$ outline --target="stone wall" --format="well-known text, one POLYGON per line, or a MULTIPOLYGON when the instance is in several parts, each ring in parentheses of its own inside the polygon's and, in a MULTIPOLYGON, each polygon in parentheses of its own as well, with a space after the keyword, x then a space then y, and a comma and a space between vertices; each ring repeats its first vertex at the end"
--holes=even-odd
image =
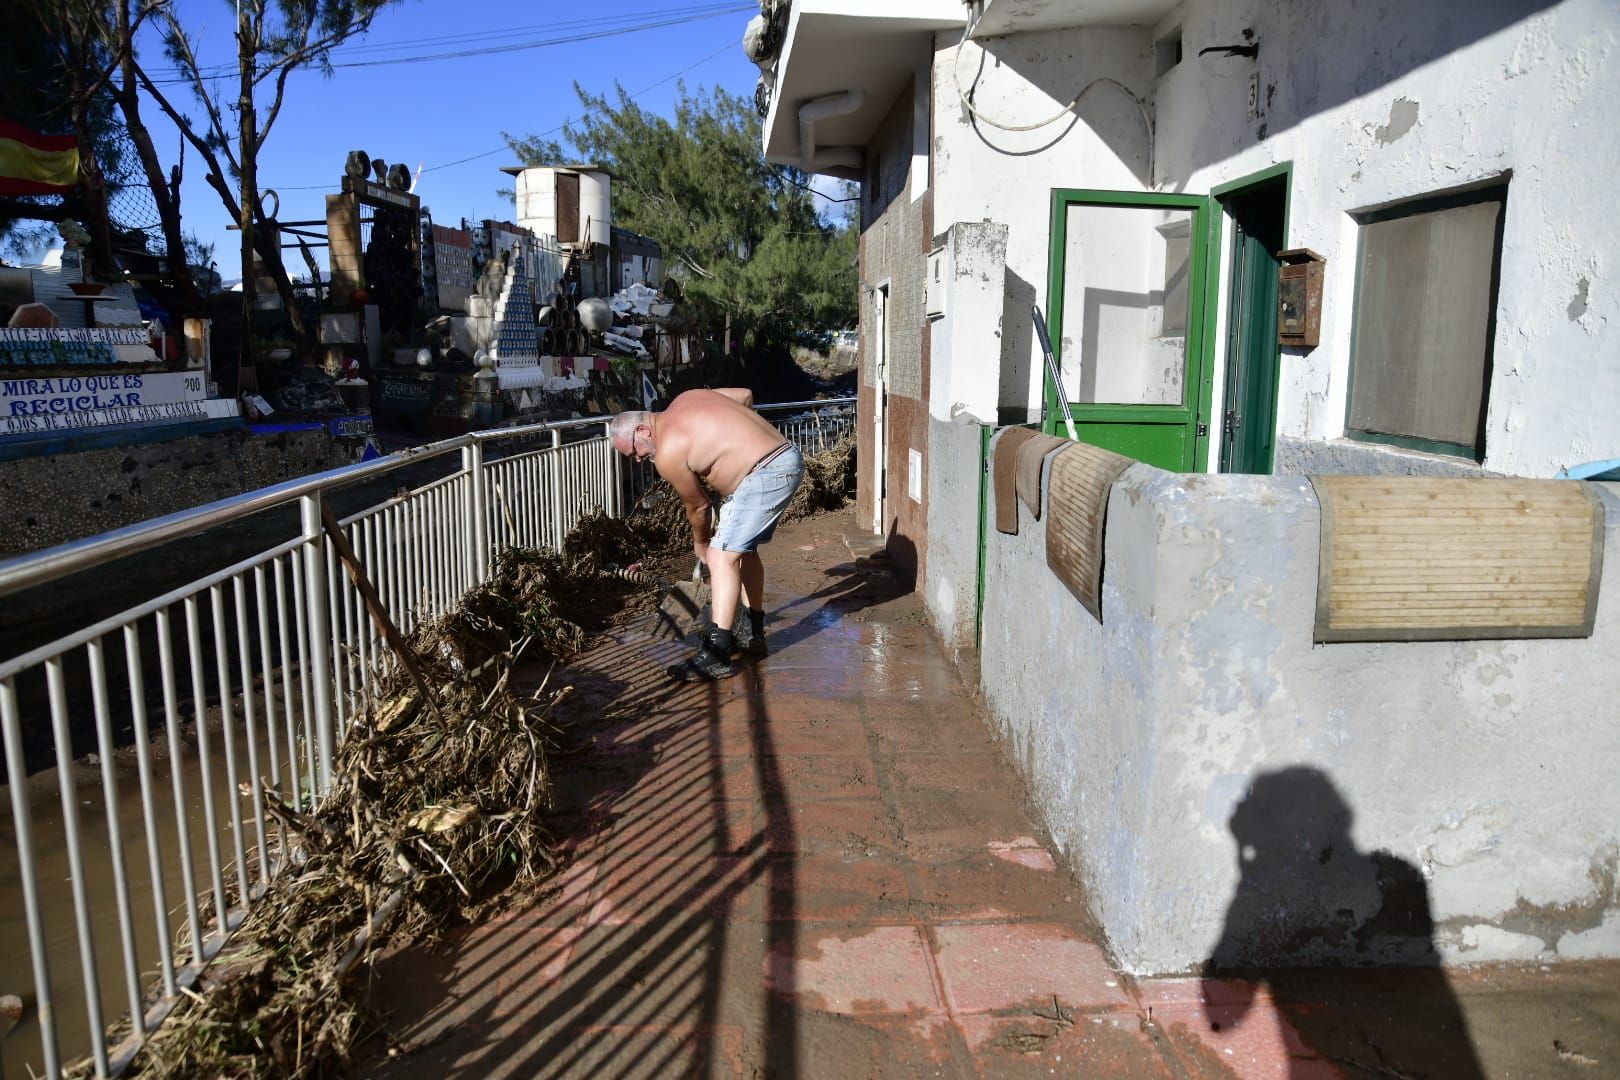
POLYGON ((242 430, 56 456, 0 462, 0 499, 9 510, 0 524, 0 557, 12 557, 164 515, 299 477, 352 464, 355 453, 319 430, 256 437, 242 430))

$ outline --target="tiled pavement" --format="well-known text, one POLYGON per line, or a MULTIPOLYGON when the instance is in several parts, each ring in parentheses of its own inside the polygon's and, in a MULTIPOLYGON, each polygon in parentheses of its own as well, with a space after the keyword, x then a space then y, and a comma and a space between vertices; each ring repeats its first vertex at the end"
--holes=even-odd
POLYGON ((967 689, 924 625, 917 597, 901 593, 881 562, 852 559, 842 539, 849 520, 830 516, 783 529, 770 549, 772 657, 721 685, 672 686, 660 670, 683 650, 627 623, 559 679, 576 685, 575 750, 556 759, 560 824, 572 860, 546 895, 490 924, 453 933, 441 948, 390 956, 377 969, 374 998, 398 1038, 392 1054, 366 1071, 381 1076, 1044 1076, 1261 1077, 1478 1075, 1464 1013, 1521 1033, 1493 1058, 1492 1075, 1597 1075, 1620 1066, 1615 969, 1497 972, 1448 979, 1439 972, 1324 976, 1321 984, 1277 979, 1267 985, 1176 979, 1138 983, 1112 970, 1075 883, 1054 861, 967 689))

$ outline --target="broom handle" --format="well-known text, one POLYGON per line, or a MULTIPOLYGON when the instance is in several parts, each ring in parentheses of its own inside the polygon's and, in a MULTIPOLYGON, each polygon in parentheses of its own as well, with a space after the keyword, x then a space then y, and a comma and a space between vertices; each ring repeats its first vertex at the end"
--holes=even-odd
POLYGON ((387 612, 378 593, 359 562, 330 504, 322 500, 322 523, 328 539, 362 597, 369 614, 436 718, 442 720, 437 700, 416 663, 414 652, 387 612))
POLYGON ((1068 436, 1071 441, 1078 441, 1077 432, 1060 372, 1053 351, 1043 315, 1037 305, 1032 305, 1032 312, 1035 329, 1043 352, 1046 368, 1055 388, 1060 408, 1066 427, 1068 436))

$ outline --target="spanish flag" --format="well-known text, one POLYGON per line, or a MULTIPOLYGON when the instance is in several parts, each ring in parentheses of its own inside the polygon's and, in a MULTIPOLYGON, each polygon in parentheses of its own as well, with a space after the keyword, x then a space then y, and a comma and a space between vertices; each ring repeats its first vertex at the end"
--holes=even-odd
POLYGON ((0 117, 0 195, 19 195, 62 194, 74 188, 79 181, 80 159, 77 137, 72 135, 60 136, 42 135, 0 117))

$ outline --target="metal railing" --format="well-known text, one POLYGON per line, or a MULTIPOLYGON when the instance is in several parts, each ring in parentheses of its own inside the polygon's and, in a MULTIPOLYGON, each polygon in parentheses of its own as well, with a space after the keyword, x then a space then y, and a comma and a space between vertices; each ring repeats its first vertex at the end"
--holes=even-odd
MULTIPOLYGON (((256 554, 0 663, 0 710, 16 863, 0 869, 0 904, 23 907, 28 952, 9 946, 19 963, 0 963, 0 994, 21 992, 31 970, 34 1020, 0 1046, 6 1057, 60 1076, 64 1043, 75 1055, 88 1047, 97 1076, 120 1072, 294 854, 291 841, 265 813, 271 798, 307 808, 333 785, 336 749, 393 660, 323 530, 323 502, 338 490, 439 458, 454 471, 339 520, 341 530, 394 621, 407 633, 452 609, 464 592, 486 579, 496 554, 510 547, 557 549, 582 514, 593 507, 622 516, 653 480, 652 470, 613 453, 602 417, 479 432, 268 488, 0 563, 0 600, 277 508, 298 508, 298 527, 256 554), (129 1038, 110 1046, 108 1020, 122 1011, 132 1028, 129 1038), (29 742, 56 772, 29 775, 29 742), (96 750, 75 760, 74 734, 96 750)), ((806 453, 825 449, 854 429, 852 399, 761 406, 806 453)))

